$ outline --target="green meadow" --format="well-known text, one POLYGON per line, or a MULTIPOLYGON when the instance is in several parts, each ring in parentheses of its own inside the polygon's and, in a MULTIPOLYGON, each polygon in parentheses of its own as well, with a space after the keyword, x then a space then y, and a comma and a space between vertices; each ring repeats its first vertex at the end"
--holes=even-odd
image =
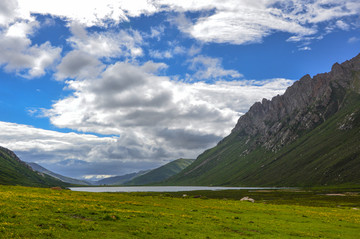
POLYGON ((284 190, 280 191, 264 190, 218 191, 214 192, 204 191, 180 193, 88 193, 49 189, 14 186, 0 186, 0 238, 161 238, 359 238, 360 232, 360 195, 356 190, 339 192, 318 190, 307 191, 293 190, 284 190), (248 196, 255 199, 255 203, 238 200, 244 196, 248 196))

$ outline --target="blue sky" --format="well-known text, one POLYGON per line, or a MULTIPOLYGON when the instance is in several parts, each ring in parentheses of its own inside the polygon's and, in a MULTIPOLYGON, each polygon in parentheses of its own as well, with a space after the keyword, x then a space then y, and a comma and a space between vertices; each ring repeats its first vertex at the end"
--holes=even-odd
POLYGON ((0 108, 2 113, 0 120, 0 145, 15 151, 23 161, 36 162, 51 170, 71 177, 93 179, 122 174, 153 168, 180 157, 194 158, 206 149, 213 146, 231 131, 239 117, 245 113, 254 102, 283 93, 288 86, 306 74, 312 75, 329 71, 333 63, 347 60, 357 55, 360 48, 360 2, 356 0, 273 0, 181 1, 159 0, 117 1, 113 0, 95 1, 85 1, 5 0, 0 2, 0 108))

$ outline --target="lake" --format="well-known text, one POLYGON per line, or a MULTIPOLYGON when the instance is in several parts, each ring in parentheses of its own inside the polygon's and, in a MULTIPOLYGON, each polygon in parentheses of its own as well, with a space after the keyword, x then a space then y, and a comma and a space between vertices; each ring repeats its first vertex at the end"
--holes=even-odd
POLYGON ((127 187, 126 186, 122 187, 70 187, 69 189, 73 191, 92 192, 175 192, 186 191, 209 190, 245 190, 250 190, 273 189, 287 189, 289 188, 271 187, 218 187, 196 186, 131 186, 127 187))

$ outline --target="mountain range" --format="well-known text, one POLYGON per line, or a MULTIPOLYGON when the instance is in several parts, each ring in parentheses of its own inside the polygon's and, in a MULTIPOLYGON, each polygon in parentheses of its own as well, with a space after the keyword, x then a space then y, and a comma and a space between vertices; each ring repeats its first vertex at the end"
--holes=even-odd
POLYGON ((32 169, 40 173, 45 174, 57 179, 66 183, 68 183, 76 185, 91 185, 91 183, 83 180, 80 180, 64 176, 53 172, 33 162, 29 162, 31 163, 27 163, 32 169))
POLYGON ((181 159, 175 160, 160 167, 152 170, 140 171, 140 172, 106 178, 98 181, 88 181, 71 178, 53 172, 43 167, 36 163, 27 163, 20 160, 15 153, 8 149, 0 147, 0 184, 7 185, 37 186, 41 187, 60 186, 65 187, 79 185, 84 185, 88 186, 95 185, 142 185, 159 182, 165 180, 178 173, 194 161, 190 159, 181 159))
POLYGON ((278 95, 269 100, 265 99, 252 105, 248 112, 240 117, 231 134, 223 139, 214 147, 199 155, 195 162, 183 171, 163 183, 167 185, 222 185, 245 186, 308 186, 323 185, 360 184, 360 54, 352 59, 341 64, 335 63, 330 72, 319 74, 313 77, 306 75, 289 87, 283 95, 278 95))
MULTIPOLYGON (((360 55, 341 64, 335 63, 330 72, 319 74, 313 77, 306 75, 289 87, 283 95, 278 95, 269 100, 265 99, 252 105, 248 112, 240 117, 232 132, 212 148, 205 151, 194 160, 180 159, 148 172, 141 172, 102 180, 97 184, 116 184, 141 185, 160 182, 164 185, 200 185, 245 186, 311 186, 360 184, 360 55)), ((22 185, 29 186, 67 186, 71 184, 87 184, 85 182, 64 177, 47 170, 36 164, 29 165, 23 162, 10 150, 0 147, 0 184, 22 185)))

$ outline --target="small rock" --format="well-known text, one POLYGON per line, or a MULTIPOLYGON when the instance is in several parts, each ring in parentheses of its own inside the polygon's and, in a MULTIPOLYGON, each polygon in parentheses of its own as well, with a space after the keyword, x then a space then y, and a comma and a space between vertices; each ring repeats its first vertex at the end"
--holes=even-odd
POLYGON ((240 201, 248 201, 254 203, 255 201, 255 200, 251 198, 246 196, 246 197, 241 198, 240 201))

